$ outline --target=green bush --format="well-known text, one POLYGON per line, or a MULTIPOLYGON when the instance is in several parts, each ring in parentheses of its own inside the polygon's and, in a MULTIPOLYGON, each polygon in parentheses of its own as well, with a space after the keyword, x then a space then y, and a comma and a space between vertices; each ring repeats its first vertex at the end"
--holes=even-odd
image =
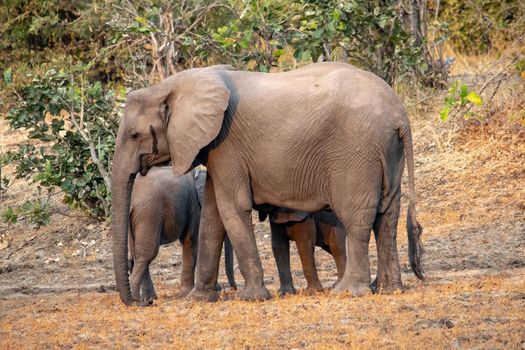
POLYGON ((422 51, 422 46, 418 46, 411 37, 410 26, 398 1, 376 1, 372 2, 359 0, 349 1, 340 0, 312 1, 299 1, 265 0, 263 1, 230 1, 234 20, 219 28, 212 36, 225 57, 233 58, 240 66, 247 65, 251 69, 267 71, 273 66, 278 66, 277 60, 287 49, 291 49, 296 60, 300 63, 316 62, 320 59, 324 61, 349 61, 375 73, 391 84, 408 75, 414 78, 424 75, 429 68, 422 51))
POLYGON ((449 89, 444 101, 444 106, 440 112, 440 118, 442 122, 446 122, 451 115, 462 114, 464 119, 468 119, 474 116, 481 121, 481 117, 479 114, 471 112, 471 108, 474 106, 480 106, 484 103, 481 97, 476 91, 470 91, 467 85, 458 80, 456 80, 449 89))
POLYGON ((30 179, 37 184, 52 191, 59 188, 64 194, 64 201, 72 207, 88 210, 95 218, 109 215, 110 200, 109 183, 110 161, 112 157, 116 131, 118 127, 118 116, 121 110, 113 90, 103 86, 100 82, 91 83, 84 81, 83 75, 90 67, 76 66, 68 73, 62 70, 51 69, 42 76, 33 76, 31 83, 18 90, 16 103, 8 112, 7 117, 12 128, 26 130, 29 138, 36 141, 19 145, 18 151, 8 153, 7 158, 16 164, 16 177, 30 179))

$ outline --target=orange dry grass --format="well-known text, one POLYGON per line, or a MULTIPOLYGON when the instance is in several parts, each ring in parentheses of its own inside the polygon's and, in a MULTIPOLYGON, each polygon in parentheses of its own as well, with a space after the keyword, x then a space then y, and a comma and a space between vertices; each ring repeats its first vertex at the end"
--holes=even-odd
POLYGON ((510 220, 523 219, 523 210, 525 210, 525 131, 513 133, 499 130, 489 127, 483 133, 478 130, 466 130, 460 133, 455 142, 459 145, 449 147, 443 152, 428 153, 419 159, 420 165, 417 177, 418 191, 421 195, 419 218, 433 227, 440 226, 439 232, 446 227, 479 225, 510 220))
POLYGON ((260 304, 231 300, 210 304, 173 299, 175 290, 163 289, 158 302, 151 308, 127 308, 117 301, 117 294, 83 294, 71 293, 45 298, 3 301, 0 325, 0 348, 7 349, 50 347, 103 348, 113 347, 208 348, 313 348, 317 349, 340 348, 369 348, 380 346, 391 348, 449 348, 457 345, 463 348, 481 347, 486 348, 520 348, 525 340, 525 285, 522 278, 523 270, 497 275, 490 275, 434 286, 428 286, 409 284, 409 291, 392 295, 369 295, 364 297, 334 296, 328 293, 309 296, 301 295, 274 299, 260 304))

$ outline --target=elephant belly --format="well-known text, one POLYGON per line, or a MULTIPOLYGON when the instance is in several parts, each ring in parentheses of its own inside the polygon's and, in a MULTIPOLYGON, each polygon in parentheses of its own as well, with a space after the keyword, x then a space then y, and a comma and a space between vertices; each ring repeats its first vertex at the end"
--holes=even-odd
POLYGON ((278 180, 272 181, 267 178, 263 181, 258 181, 252 177, 251 185, 253 200, 256 205, 262 205, 269 204, 275 206, 299 210, 309 212, 315 212, 327 208, 330 204, 325 200, 323 200, 323 195, 315 191, 306 191, 294 188, 292 184, 284 182, 278 180))

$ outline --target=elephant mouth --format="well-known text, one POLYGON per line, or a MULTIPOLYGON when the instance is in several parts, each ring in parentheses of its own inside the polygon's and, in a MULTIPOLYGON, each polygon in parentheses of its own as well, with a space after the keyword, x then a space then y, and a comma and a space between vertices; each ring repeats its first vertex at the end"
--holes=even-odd
POLYGON ((160 157, 155 153, 149 153, 147 154, 142 154, 140 157, 140 173, 142 176, 146 176, 149 170, 154 166, 161 166, 169 164, 171 160, 171 158, 169 154, 160 157))

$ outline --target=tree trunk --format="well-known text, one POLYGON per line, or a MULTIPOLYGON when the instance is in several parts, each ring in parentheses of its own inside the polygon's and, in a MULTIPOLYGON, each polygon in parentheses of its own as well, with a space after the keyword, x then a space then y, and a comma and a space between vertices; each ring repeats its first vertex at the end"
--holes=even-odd
MULTIPOLYGON (((421 7, 420 1, 423 2, 426 0, 411 0, 410 5, 410 12, 411 32, 414 42, 414 46, 421 47, 422 43, 421 23, 421 19, 420 15, 421 7)), ((426 4, 425 7, 426 9, 426 4)))

